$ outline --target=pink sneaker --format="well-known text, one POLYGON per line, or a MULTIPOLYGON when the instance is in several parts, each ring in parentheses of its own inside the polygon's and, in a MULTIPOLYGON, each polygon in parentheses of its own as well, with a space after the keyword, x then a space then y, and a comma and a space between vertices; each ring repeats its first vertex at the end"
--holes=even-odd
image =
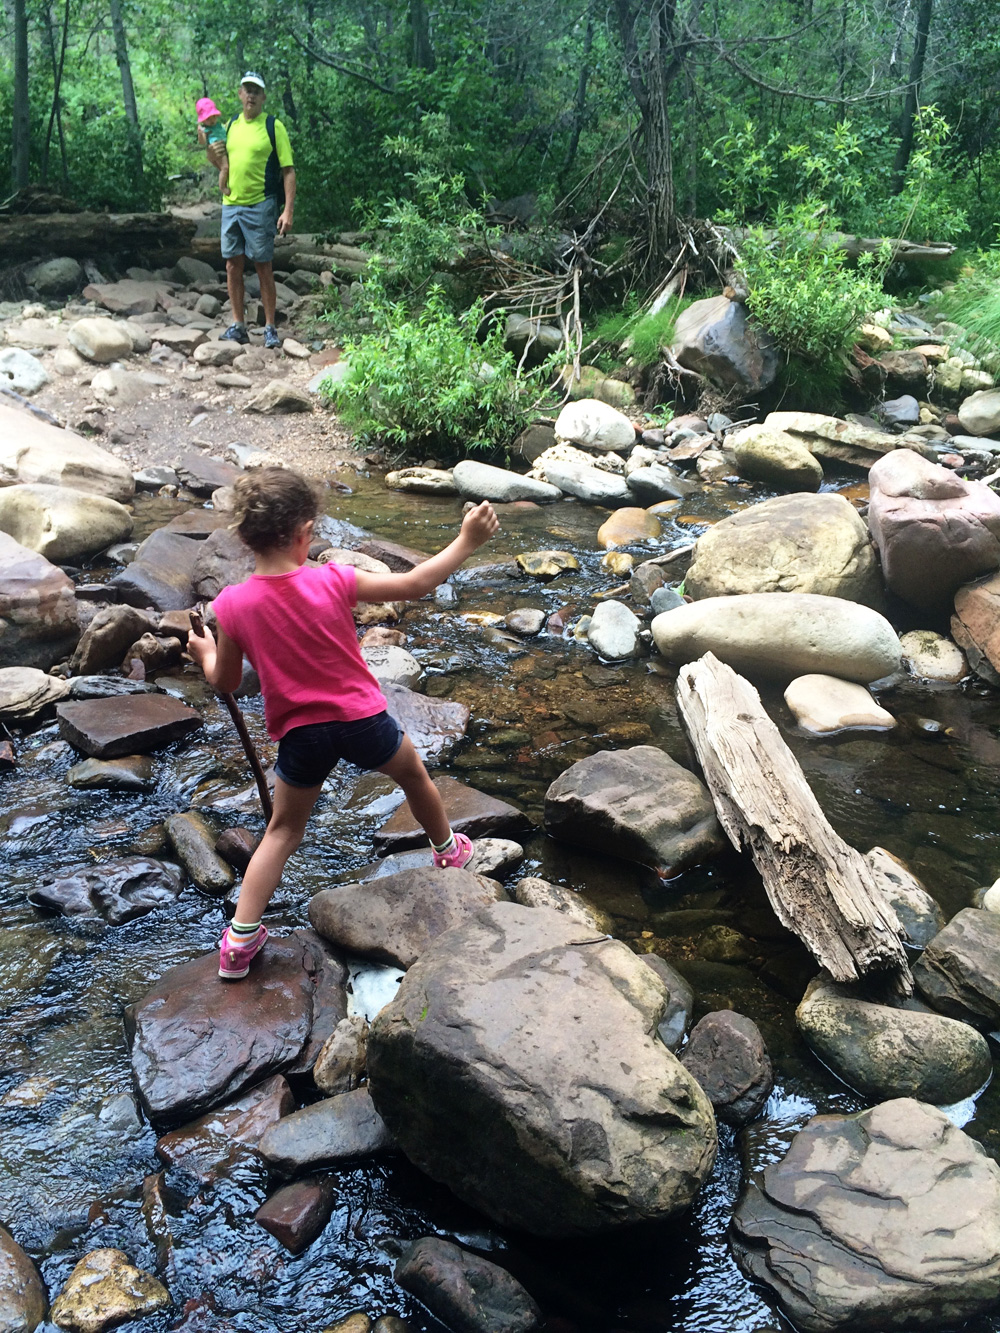
POLYGON ((268 937, 268 930, 262 925, 252 944, 241 945, 235 942, 227 927, 220 942, 220 960, 218 972, 219 976, 228 980, 241 979, 248 974, 250 962, 262 949, 268 937))
POLYGON ((462 833, 456 831, 454 835, 455 845, 451 850, 445 853, 433 852, 433 863, 436 868, 463 868, 470 862, 474 854, 474 848, 470 839, 462 833))

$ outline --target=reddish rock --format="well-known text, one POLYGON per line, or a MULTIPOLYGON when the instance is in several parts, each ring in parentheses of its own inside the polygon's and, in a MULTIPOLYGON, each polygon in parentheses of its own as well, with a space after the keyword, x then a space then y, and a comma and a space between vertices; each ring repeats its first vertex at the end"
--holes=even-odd
POLYGON ((920 397, 926 395, 927 385, 928 362, 923 354, 915 350, 886 351, 875 362, 884 369, 886 389, 890 393, 913 393, 920 397))
POLYGON ((13 1333, 30 1333, 45 1317, 48 1307, 44 1285, 32 1260, 4 1227, 0 1226, 0 1327, 13 1333))
POLYGON ((402 631, 385 626, 374 626, 366 631, 360 642, 360 648, 388 646, 404 646, 407 641, 407 635, 402 631))
POLYGON ((331 1214, 334 1196, 333 1182, 328 1178, 313 1180, 303 1180, 282 1187, 264 1203, 255 1215, 255 1220, 293 1254, 299 1254, 309 1246, 323 1230, 331 1214))
MULTIPOLYGON (((434 784, 441 797, 452 827, 472 838, 499 837, 516 839, 530 832, 531 824, 526 815, 515 806, 480 791, 453 778, 445 776, 434 778, 434 784)), ((374 835, 374 848, 379 855, 427 845, 427 837, 421 826, 414 818, 405 802, 390 817, 374 835)))
POLYGON ((407 572, 430 557, 427 554, 401 544, 375 536, 369 536, 356 547, 361 552, 383 562, 394 572, 407 572))
POLYGON ((1000 685, 1000 573, 960 588, 955 595, 951 629, 954 640, 966 653, 972 669, 992 683, 1000 685))
POLYGON ((980 482, 970 482, 908 450, 900 449, 887 454, 872 466, 869 474, 870 496, 868 523, 881 559, 883 573, 890 589, 914 607, 931 612, 946 610, 956 592, 965 583, 1000 566, 1000 497, 980 482))
POLYGON ((267 1129, 294 1109, 295 1101, 286 1079, 276 1074, 236 1099, 184 1126, 163 1135, 156 1144, 157 1155, 167 1166, 178 1167, 206 1182, 212 1180, 255 1147, 267 1129))
POLYGON ((107 759, 151 751, 173 742, 201 727, 202 719, 199 713, 168 694, 134 694, 108 698, 86 700, 58 705, 56 709, 60 732, 64 739, 94 758, 107 759))
POLYGON ((236 827, 224 831, 215 843, 214 851, 241 874, 245 872, 251 858, 259 843, 259 839, 247 829, 236 827))
POLYGON ((0 533, 0 667, 25 666, 46 670, 75 648, 81 632, 73 583, 66 574, 41 555, 21 545, 6 533, 0 533))

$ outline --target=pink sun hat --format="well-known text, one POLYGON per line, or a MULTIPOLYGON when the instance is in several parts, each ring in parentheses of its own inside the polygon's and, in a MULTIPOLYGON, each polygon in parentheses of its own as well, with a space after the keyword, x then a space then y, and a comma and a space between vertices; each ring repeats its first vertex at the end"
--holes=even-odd
POLYGON ((217 115, 221 117, 221 113, 211 98, 204 97, 197 100, 196 105, 197 121, 201 123, 213 116, 217 115))

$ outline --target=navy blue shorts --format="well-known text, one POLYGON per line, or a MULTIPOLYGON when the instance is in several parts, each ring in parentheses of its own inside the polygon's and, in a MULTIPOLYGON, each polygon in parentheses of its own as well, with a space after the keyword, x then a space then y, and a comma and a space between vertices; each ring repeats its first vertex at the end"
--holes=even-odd
POLYGON ((321 785, 341 759, 364 769, 377 769, 389 762, 397 752, 405 734, 395 719, 385 711, 371 717, 350 721, 333 721, 305 725, 292 729, 280 739, 275 773, 284 782, 292 787, 307 788, 321 785))

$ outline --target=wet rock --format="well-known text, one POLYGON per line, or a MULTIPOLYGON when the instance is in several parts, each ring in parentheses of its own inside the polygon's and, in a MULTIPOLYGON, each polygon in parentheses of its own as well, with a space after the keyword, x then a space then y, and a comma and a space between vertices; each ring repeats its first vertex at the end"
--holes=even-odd
POLYGON ((39 554, 24 547, 4 533, 0 533, 0 667, 30 667, 46 671, 74 648, 80 636, 80 626, 73 582, 63 572, 39 554))
POLYGON ((170 1306, 171 1300, 168 1291, 157 1279, 133 1266, 122 1251, 115 1249, 97 1249, 85 1256, 73 1269, 62 1291, 52 1303, 50 1318, 58 1327, 80 1333, 101 1333, 117 1324, 153 1314, 170 1306))
POLYGON ((467 459, 458 463, 451 473, 459 494, 475 501, 488 500, 499 503, 526 500, 543 503, 560 499, 560 490, 554 485, 489 465, 467 459))
POLYGON ((282 1187, 267 1199, 254 1216, 256 1221, 294 1255, 302 1253, 322 1232, 331 1215, 334 1198, 333 1181, 328 1178, 298 1181, 282 1187))
POLYGON ((922 949, 943 929, 946 923, 943 911, 935 900, 901 860, 882 848, 874 847, 865 855, 879 877, 882 888, 902 927, 904 941, 912 947, 922 949))
POLYGON ((111 760, 88 759, 73 766, 66 775, 66 780, 71 787, 84 790, 108 790, 142 792, 152 791, 157 786, 153 761, 146 755, 131 755, 111 760))
POLYGON ((790 435, 762 424, 753 424, 727 436, 727 445, 734 453, 737 470, 741 476, 794 491, 817 492, 823 480, 823 467, 802 441, 790 435))
POLYGON ((435 1317, 456 1333, 530 1333, 541 1325, 541 1311, 527 1291, 504 1269, 439 1237, 429 1236, 412 1242, 403 1251, 393 1272, 396 1283, 419 1299, 435 1317))
POLYGON ((565 494, 574 496, 587 503, 613 508, 631 504, 634 498, 623 476, 601 469, 572 461, 554 460, 543 463, 547 481, 565 494))
POLYGON ((67 696, 69 691, 68 683, 36 668, 20 667, 0 668, 0 721, 27 720, 34 718, 67 696))
POLYGON ((17 348, 8 348, 0 352, 0 380, 6 380, 9 386, 19 394, 30 396, 50 382, 50 377, 41 362, 27 351, 17 348))
POLYGON ((287 382, 279 379, 272 379, 244 406, 243 411, 269 415, 287 414, 312 411, 312 401, 308 394, 287 382))
POLYGON ((554 429, 557 442, 565 442, 594 453, 623 452, 632 448, 636 442, 636 431, 629 419, 614 407, 594 399, 582 399, 565 405, 557 417, 554 429))
POLYGON ((44 1285, 34 1263, 4 1227, 0 1226, 0 1327, 7 1333, 31 1333, 45 1318, 48 1306, 44 1285))
POLYGON ((504 623, 508 629, 524 637, 533 637, 541 633, 546 621, 546 612, 532 608, 519 608, 507 614, 504 619, 504 623))
POLYGON ((629 659, 638 655, 640 644, 639 635, 641 623, 631 610, 622 603, 614 599, 607 599, 595 607, 587 632, 588 641, 598 654, 606 660, 617 661, 629 659))
POLYGON ((773 1086, 772 1067, 759 1029, 748 1017, 730 1010, 720 1010, 705 1015, 693 1028, 681 1058, 681 1063, 705 1091, 719 1119, 727 1123, 740 1127, 755 1119, 763 1110, 773 1086))
POLYGON ((102 675, 88 675, 71 678, 68 683, 70 699, 75 701, 119 697, 130 695, 162 693, 160 687, 151 682, 126 679, 120 676, 102 675))
POLYGON ((466 734, 470 715, 468 706, 460 702, 444 699, 430 698, 399 686, 386 685, 383 689, 391 715, 395 717, 424 761, 438 759, 466 734))
POLYGON ((410 1333, 410 1327, 404 1320, 392 1315, 386 1315, 377 1320, 372 1330, 372 1333, 410 1333))
POLYGON ((796 677, 784 691, 785 702, 801 728, 815 734, 826 734, 849 729, 868 729, 891 730, 896 726, 896 720, 888 711, 880 707, 865 686, 826 675, 813 674, 796 677))
POLYGON ((922 995, 933 1008, 953 1018, 972 1023, 979 1028, 990 1030, 1000 1027, 1000 968, 997 961, 1000 956, 1000 915, 974 908, 966 908, 953 917, 939 934, 930 941, 913 968, 914 978, 922 995))
POLYGON ((715 1148, 714 1120, 707 1099, 666 1048, 652 1036, 667 1000, 662 982, 620 942, 603 940, 557 911, 497 902, 446 933, 408 972, 394 1001, 374 1020, 369 1045, 369 1084, 375 1104, 411 1162, 496 1221, 547 1237, 585 1234, 676 1214, 686 1207, 711 1169, 715 1148))
POLYGON ((242 875, 244 873, 260 840, 248 830, 243 828, 232 828, 224 831, 216 841, 214 847, 215 852, 242 875))
POLYGON ((629 584, 629 595, 638 606, 650 605, 653 594, 663 586, 666 580, 664 568, 655 561, 644 561, 633 568, 629 584))
POLYGON ((915 630, 902 635, 900 640, 903 651, 903 666, 914 676, 920 679, 953 684, 963 679, 969 672, 968 663, 960 648, 950 639, 931 630, 915 630))
POLYGON ((223 487, 232 486, 241 474, 241 470, 222 460, 193 451, 181 454, 174 462, 174 468, 182 484, 196 495, 208 497, 216 490, 223 487))
POLYGON ((802 1034, 826 1065, 867 1099, 878 1102, 893 1097, 909 1097, 936 1104, 950 1104, 973 1094, 987 1081, 993 1068, 989 1047, 980 1033, 966 1023, 935 1014, 871 1003, 822 975, 811 983, 796 1011, 796 1021, 802 1034))
POLYGON ((318 1088, 329 1096, 354 1090, 362 1083, 366 1075, 368 1030, 368 1022, 360 1015, 350 1015, 340 1021, 318 1054, 313 1070, 313 1080, 318 1088))
MULTIPOLYGON (((441 798, 452 828, 474 839, 493 837, 517 838, 529 832, 532 826, 526 816, 514 805, 482 792, 448 776, 434 778, 434 784, 441 798)), ((374 834, 373 844, 377 853, 382 855, 428 844, 426 835, 404 802, 374 834)))
POLYGON ((41 877, 27 897, 36 906, 65 915, 102 919, 112 926, 121 925, 175 901, 183 888, 183 878, 177 866, 148 857, 135 856, 78 867, 73 872, 41 877))
POLYGON ((94 758, 109 759, 156 750, 202 727, 201 715, 167 694, 140 694, 65 703, 57 706, 60 734, 68 741, 94 758))
POLYGON ((701 375, 717 389, 745 394, 758 394, 775 382, 780 362, 779 352, 770 334, 749 317, 743 304, 721 295, 695 302, 680 314, 675 325, 671 350, 680 365, 701 375))
POLYGON ((388 489, 410 494, 452 496, 457 495, 459 491, 450 470, 415 466, 389 472, 384 479, 388 489))
POLYGON ((667 994, 667 1000, 657 1028, 657 1034, 671 1052, 676 1052, 691 1023, 694 1005, 694 993, 689 983, 663 959, 654 954, 641 954, 641 960, 654 971, 665 987, 667 994))
POLYGON ((201 546, 191 570, 191 586, 197 600, 213 601, 225 587, 243 583, 253 574, 255 566, 253 553, 236 531, 223 527, 209 534, 201 546))
POLYGON ((816 495, 800 493, 775 497, 723 519, 699 538, 684 587, 696 600, 734 594, 774 592, 819 594, 874 605, 880 597, 880 582, 866 527, 853 506, 842 495, 830 492, 816 495))
MULTIPOLYGON (((476 875, 494 879, 500 878, 524 859, 524 848, 514 840, 486 837, 475 838, 473 845, 473 856, 464 869, 476 875)), ((429 869, 433 866, 432 853, 429 845, 418 849, 395 852, 364 868, 357 876, 361 882, 415 869, 429 869)))
POLYGON ((545 798, 545 829, 551 836, 583 848, 651 866, 670 874, 718 854, 726 844, 717 821, 711 798, 700 780, 655 747, 643 745, 622 750, 598 752, 570 766, 550 785, 545 798))
POLYGON ((995 574, 959 589, 954 598, 954 614, 951 619, 951 631, 956 643, 966 654, 970 666, 975 673, 993 684, 1000 684, 1000 574, 995 574))
POLYGON ((774 1293, 788 1319, 807 1333, 882 1333, 888 1329, 957 1325, 992 1306, 1000 1296, 1000 1170, 976 1143, 934 1108, 907 1098, 886 1102, 856 1116, 819 1115, 797 1134, 784 1158, 757 1174, 738 1206, 733 1220, 733 1249, 742 1271, 774 1293))
POLYGON ((368 1316, 362 1311, 356 1311, 323 1330, 323 1333, 372 1333, 372 1323, 368 1316))
POLYGON ((600 934, 613 935, 614 921, 609 915, 591 904, 583 897, 572 889, 557 885, 536 877, 525 877, 516 884, 514 891, 514 900, 524 906, 546 908, 561 912, 570 920, 578 923, 600 934))
POLYGON ((517 564, 524 574, 534 578, 546 581, 556 577, 563 572, 579 570, 579 560, 569 552, 552 550, 522 553, 515 557, 517 564))
POLYGON ((190 609, 196 600, 192 585, 193 572, 200 553, 201 543, 172 531, 161 529, 154 532, 140 544, 133 562, 109 581, 121 602, 134 606, 149 607, 159 611, 190 609))
POLYGON ((39 484, 67 487, 127 503, 134 493, 134 484, 131 472, 125 463, 97 445, 67 430, 59 429, 22 411, 0 404, 0 485, 39 484))
POLYGON ((620 578, 626 577, 631 574, 635 564, 635 557, 627 553, 613 549, 605 554, 601 560, 601 568, 620 578))
POLYGON ((698 489, 696 484, 662 463, 656 463, 631 471, 627 476, 627 484, 641 506, 648 506, 669 499, 681 499, 698 489))
POLYGON ((81 356, 91 363, 105 364, 125 359, 132 355, 132 343, 127 331, 122 324, 103 317, 96 317, 78 320, 68 331, 69 342, 81 356))
POLYGON ((309 919, 315 930, 338 947, 371 960, 409 968, 436 938, 484 904, 508 899, 499 883, 466 870, 429 868, 404 871, 358 884, 348 884, 317 892, 309 902, 309 919))
POLYGON ((171 816, 165 821, 166 831, 178 859, 194 884, 204 892, 212 896, 223 897, 235 883, 235 876, 231 868, 214 849, 216 835, 196 811, 189 811, 171 816))
POLYGON ((83 633, 70 661, 69 668, 73 675, 88 676, 119 664, 127 648, 144 634, 155 629, 155 620, 144 612, 131 606, 114 605, 99 609, 83 633))
POLYGON ((274 1075, 242 1095, 184 1126, 161 1136, 156 1145, 156 1154, 166 1166, 180 1169, 204 1182, 212 1181, 255 1148, 266 1130, 293 1111, 296 1101, 284 1076, 274 1075))
POLYGON ((878 461, 869 472, 870 496, 868 519, 888 587, 907 602, 925 611, 938 612, 947 609, 960 586, 1000 566, 1000 497, 980 482, 967 482, 950 469, 934 464, 904 448, 878 461))
POLYGON ((402 647, 386 646, 362 648, 362 656, 369 668, 380 684, 392 684, 412 689, 418 684, 423 674, 422 668, 414 656, 402 647))
POLYGON ((598 545, 607 550, 613 550, 618 547, 658 540, 662 533, 662 526, 658 517, 644 509, 625 507, 620 509, 604 522, 598 530, 597 537, 598 545))
POLYGON ((874 610, 837 597, 779 592, 708 598, 655 616, 651 627, 658 650, 667 660, 681 665, 710 652, 741 673, 782 681, 801 674, 820 673, 866 684, 899 671, 902 648, 891 625, 874 610))
POLYGON ((368 1088, 362 1087, 310 1105, 286 1117, 270 1128, 260 1140, 259 1151, 273 1171, 288 1175, 322 1166, 336 1166, 386 1152, 394 1147, 392 1137, 374 1106, 368 1088))
POLYGON ((218 951, 166 971, 154 987, 126 1012, 126 1034, 130 1042, 133 1071, 145 1110, 155 1123, 181 1123, 235 1097, 274 1073, 307 1073, 323 1044, 346 1013, 346 969, 321 940, 308 931, 297 931, 282 939, 271 938, 239 985, 226 984, 218 976, 218 951))
POLYGON ((958 412, 958 417, 962 427, 969 435, 990 437, 1000 431, 1000 390, 990 388, 972 394, 963 401, 958 412))

